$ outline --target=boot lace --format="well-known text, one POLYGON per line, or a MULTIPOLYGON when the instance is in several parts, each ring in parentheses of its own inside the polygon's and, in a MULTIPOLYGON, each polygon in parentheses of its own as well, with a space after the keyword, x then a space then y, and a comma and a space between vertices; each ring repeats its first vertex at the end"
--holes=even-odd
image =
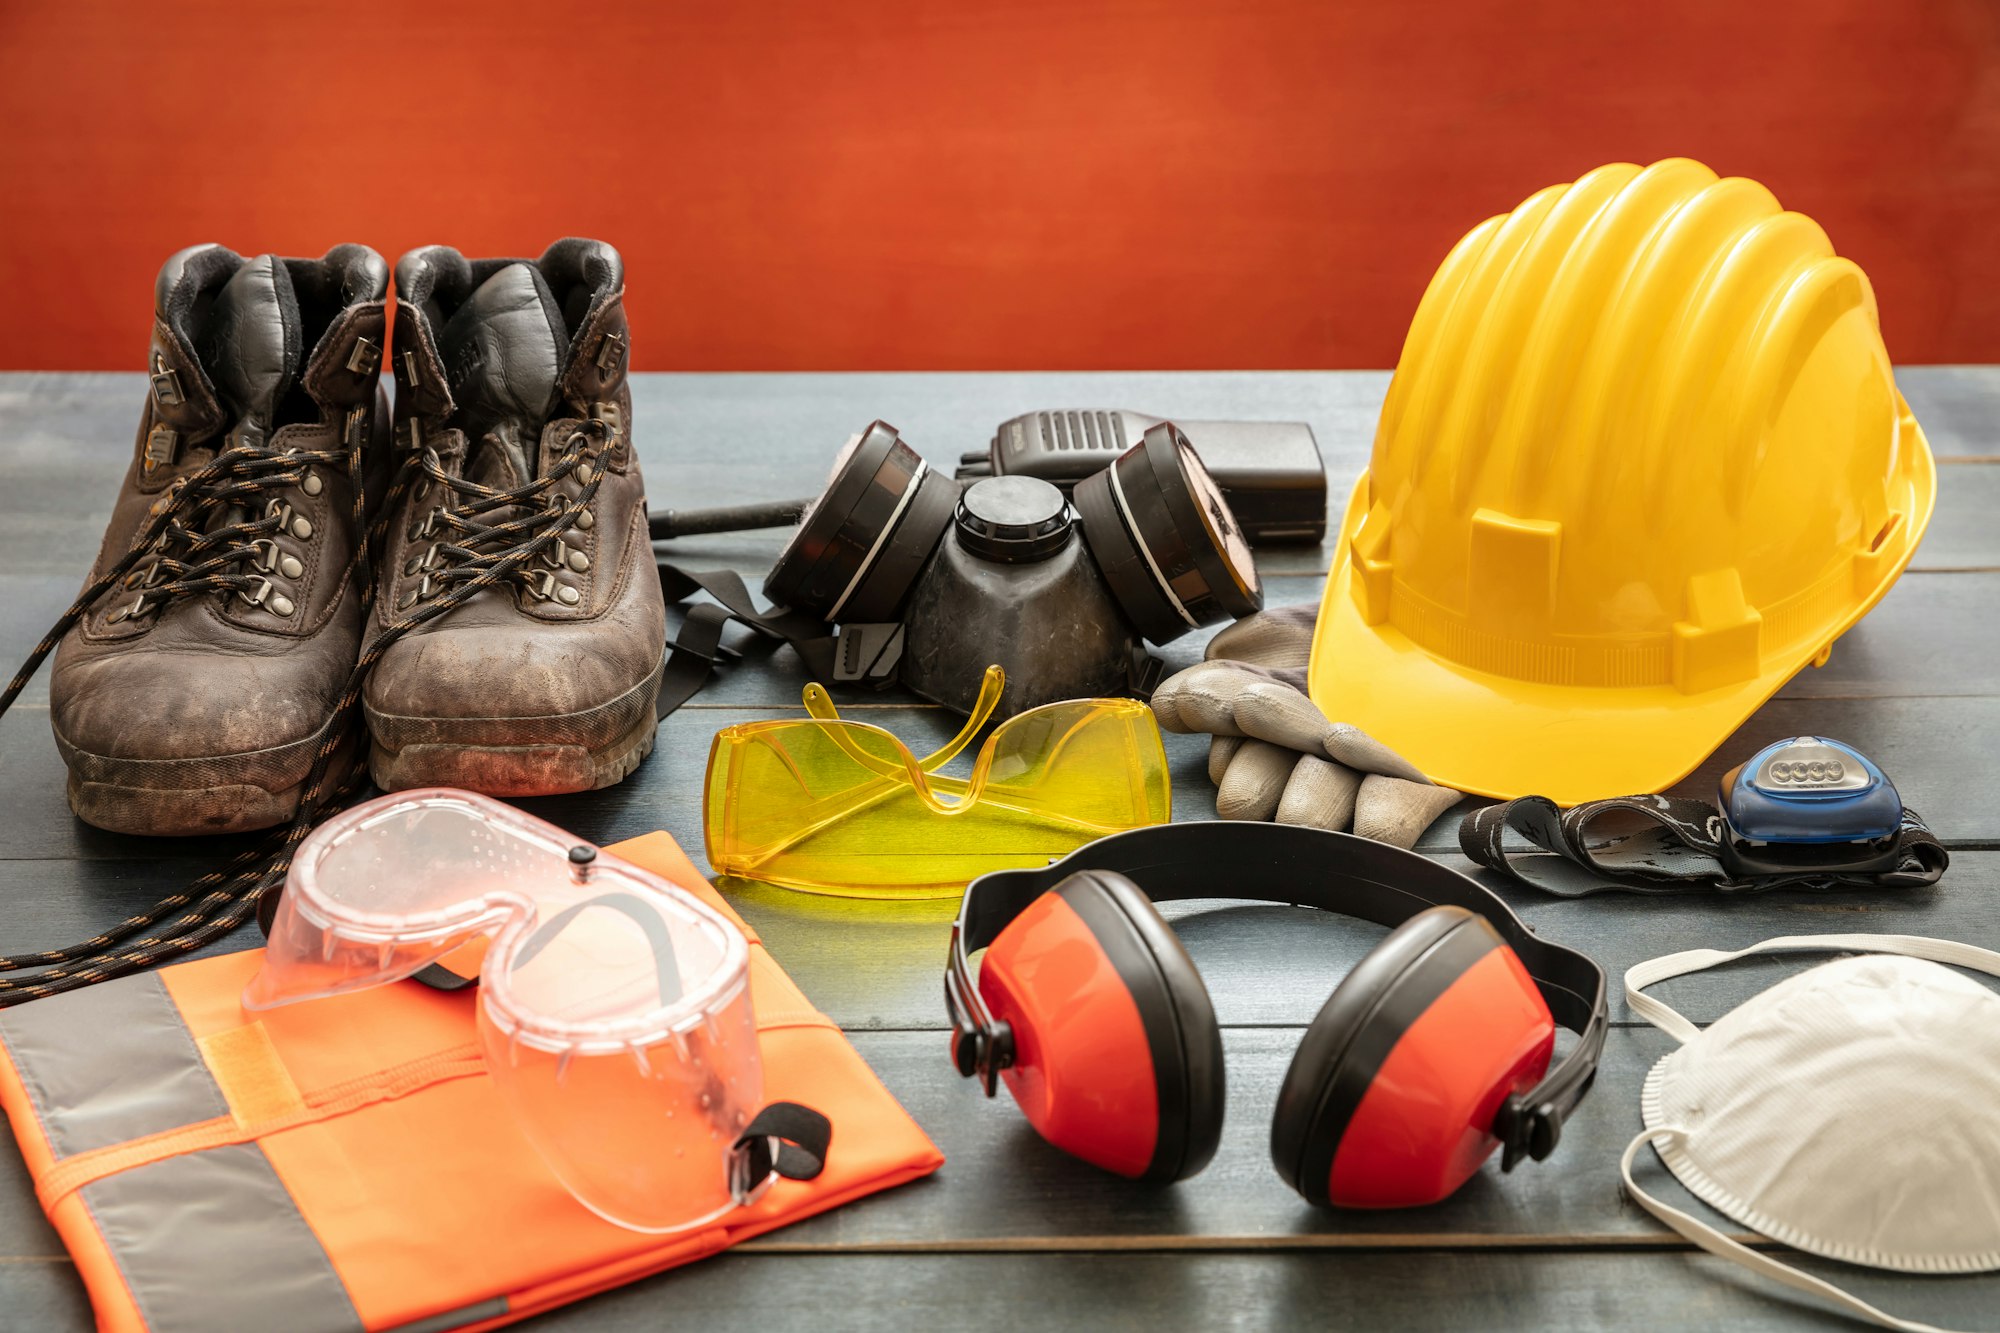
MULTIPOLYGON (((235 593, 251 604, 262 604, 271 593, 277 534, 288 530, 302 539, 311 536, 310 522, 294 513, 289 503, 269 494, 302 485, 311 466, 346 467, 346 455, 336 450, 283 450, 245 441, 225 447, 201 470, 173 482, 152 510, 128 553, 114 569, 118 587, 138 594, 108 618, 114 622, 145 618, 175 600, 214 592, 235 593)), ((13 700, 13 686, 0 702, 0 711, 13 700)))
POLYGON ((359 580, 365 624, 376 597, 372 553, 383 549, 387 527, 419 475, 451 497, 427 519, 448 533, 432 575, 436 593, 396 612, 360 652, 305 781, 295 817, 181 891, 95 937, 58 949, 0 958, 0 971, 30 974, 0 978, 0 1008, 56 994, 161 965, 231 933, 261 909, 273 910, 297 847, 321 818, 347 805, 366 783, 366 766, 357 764, 335 781, 330 761, 364 727, 359 702, 369 673, 394 642, 492 586, 537 583, 534 562, 556 563, 565 533, 577 526, 602 482, 596 459, 614 442, 615 428, 598 421, 580 423, 545 476, 512 491, 495 489, 449 474, 435 448, 405 451, 371 526, 363 476, 366 408, 349 414, 349 446, 342 452, 279 452, 239 442, 165 491, 124 556, 88 585, 37 646, 0 697, 3 716, 62 637, 142 564, 164 572, 137 587, 139 602, 152 609, 180 597, 225 590, 250 595, 258 578, 240 566, 255 561, 285 515, 280 507, 240 519, 231 510, 254 512, 256 496, 299 480, 305 467, 321 460, 344 466, 353 490, 357 556, 344 577, 359 580), (578 493, 567 499, 553 487, 571 476, 581 479, 578 493))

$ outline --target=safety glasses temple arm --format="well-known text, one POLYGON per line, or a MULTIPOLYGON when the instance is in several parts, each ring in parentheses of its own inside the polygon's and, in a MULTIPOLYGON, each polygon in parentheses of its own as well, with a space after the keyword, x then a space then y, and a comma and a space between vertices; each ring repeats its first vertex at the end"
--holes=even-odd
MULTIPOLYGON (((947 764, 965 749, 990 719, 1004 688, 1004 674, 998 665, 987 667, 979 697, 959 732, 941 748, 915 762, 920 771, 929 774, 947 764)), ((821 722, 837 722, 841 720, 836 707, 824 687, 815 682, 805 686, 803 702, 809 716, 821 722)), ((835 728, 828 728, 838 742, 856 762, 886 776, 899 775, 904 770, 858 748, 835 728)))

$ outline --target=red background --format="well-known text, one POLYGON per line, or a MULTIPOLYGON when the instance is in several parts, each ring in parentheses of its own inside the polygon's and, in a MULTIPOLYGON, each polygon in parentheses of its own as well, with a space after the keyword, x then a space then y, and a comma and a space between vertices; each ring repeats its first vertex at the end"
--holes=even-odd
POLYGON ((610 239, 627 257, 637 366, 654 369, 1354 367, 1392 365, 1411 309, 1449 244, 1482 218, 1602 162, 1686 154, 1768 184, 1787 205, 1813 215, 1874 280, 1899 362, 2000 360, 2000 6, 1986 0, 1676 0, 1561 4, 1500 0, 1042 0, 582 3, 259 5, 0 1, 0 368, 137 368, 143 355, 153 275, 168 252, 197 240, 301 254, 360 239, 386 254, 440 240, 476 255, 533 253, 566 232, 610 239))

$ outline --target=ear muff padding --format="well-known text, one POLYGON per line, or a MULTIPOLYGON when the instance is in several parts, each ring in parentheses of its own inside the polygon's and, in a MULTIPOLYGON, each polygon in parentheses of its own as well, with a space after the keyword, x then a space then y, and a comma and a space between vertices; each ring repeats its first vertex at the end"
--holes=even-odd
POLYGON ((1148 897, 1129 878, 1115 872, 1091 870, 1072 875, 1054 890, 1089 924, 1133 996, 1147 1034, 1158 1091, 1159 1125, 1153 1159, 1140 1179, 1158 1182, 1176 1181, 1197 1174, 1211 1159, 1219 1142, 1225 1097, 1224 1065, 1219 1030, 1206 986, 1179 940, 1148 897))
MULTIPOLYGON (((1272 1123, 1271 1149, 1274 1166, 1285 1181, 1311 1203, 1328 1203, 1328 1177, 1341 1130, 1326 1123, 1330 1117, 1329 1093, 1356 1047, 1356 1040, 1377 1017, 1390 994, 1455 932, 1486 925, 1476 914, 1456 906, 1434 906, 1403 923, 1362 959, 1336 988, 1306 1030, 1280 1088, 1272 1123)), ((1453 978, 1440 978, 1439 991, 1453 978)))

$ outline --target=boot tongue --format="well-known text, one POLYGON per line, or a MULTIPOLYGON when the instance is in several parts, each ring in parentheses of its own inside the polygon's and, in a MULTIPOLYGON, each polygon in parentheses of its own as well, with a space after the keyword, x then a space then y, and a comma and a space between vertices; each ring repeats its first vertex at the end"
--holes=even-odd
POLYGON ((438 336, 439 350, 458 411, 456 421, 468 439, 467 478, 498 486, 517 485, 534 477, 541 430, 555 398, 561 364, 567 352, 568 337, 559 307, 540 271, 529 263, 514 263, 490 275, 444 325, 438 336))
POLYGON ((247 419, 267 433, 275 427, 279 406, 297 378, 301 357, 301 320, 289 273, 276 257, 264 254, 246 262, 218 289, 208 312, 196 350, 213 385, 238 418, 247 419))

